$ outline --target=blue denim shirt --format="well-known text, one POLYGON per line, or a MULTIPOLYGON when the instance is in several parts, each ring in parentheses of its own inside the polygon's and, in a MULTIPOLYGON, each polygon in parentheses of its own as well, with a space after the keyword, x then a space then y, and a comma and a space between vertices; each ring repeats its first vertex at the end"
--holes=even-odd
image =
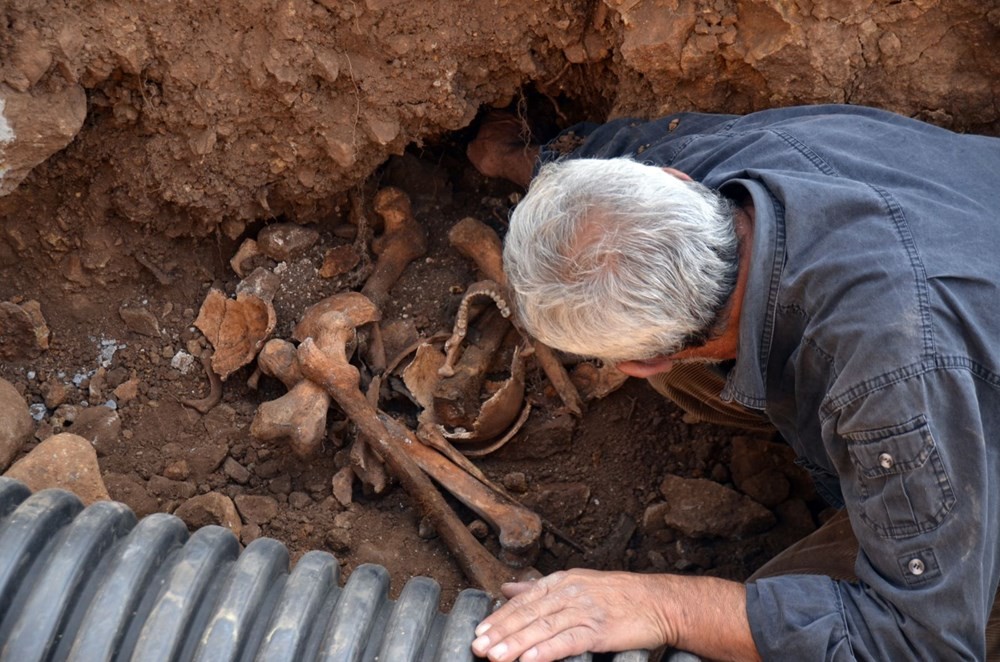
MULTIPOLYGON (((984 658, 984 629, 1000 579, 1000 140, 956 133, 886 112, 849 105, 775 109, 741 117, 684 113, 653 121, 620 120, 570 130, 580 139, 570 158, 607 158, 626 154, 650 164, 674 167, 731 196, 751 196, 756 211, 748 289, 744 300, 737 360, 722 396, 764 411, 814 475, 819 489, 834 505, 846 505, 861 549, 856 565, 858 582, 836 581, 823 576, 799 575, 763 579, 747 585, 747 611, 754 639, 764 660, 951 660, 984 658)), ((542 161, 562 156, 554 144, 573 145, 565 135, 542 151, 542 161)))

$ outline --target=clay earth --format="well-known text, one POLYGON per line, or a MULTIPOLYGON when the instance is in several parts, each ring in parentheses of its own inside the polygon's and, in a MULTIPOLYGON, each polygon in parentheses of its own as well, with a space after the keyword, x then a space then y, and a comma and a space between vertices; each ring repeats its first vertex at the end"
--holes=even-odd
MULTIPOLYGON (((268 253, 238 261, 245 275, 258 266, 276 276, 274 337, 288 339, 306 307, 335 292, 361 288, 371 251, 352 252, 358 219, 378 220, 371 207, 376 191, 392 185, 406 192, 428 237, 428 253, 408 266, 381 307, 388 348, 450 330, 463 291, 478 278, 473 265, 448 244, 447 230, 470 215, 502 234, 520 189, 481 177, 463 155, 483 111, 502 107, 520 115, 539 141, 576 121, 690 110, 737 113, 800 103, 858 103, 893 110, 957 130, 1000 135, 1000 11, 990 2, 924 0, 604 0, 539 3, 522 0, 453 2, 293 0, 154 4, 120 0, 91 4, 6 0, 0 14, 0 379, 0 467, 24 458, 58 432, 90 440, 106 493, 142 514, 174 511, 191 525, 229 525, 244 543, 262 535, 280 539, 297 556, 313 548, 333 551, 348 572, 365 561, 389 568, 394 592, 411 576, 428 575, 442 584, 444 607, 468 581, 399 485, 377 495, 357 481, 345 493, 343 477, 353 430, 332 408, 324 440, 309 460, 248 433, 258 406, 286 392, 280 381, 264 376, 252 388, 253 360, 226 376, 220 402, 202 413, 182 403, 210 392, 199 358, 212 345, 194 323, 212 287, 232 299, 241 280, 230 262, 244 241, 280 232, 303 243, 271 241, 268 253)), ((732 431, 690 421, 635 379, 585 405, 581 418, 568 414, 536 365, 528 363, 527 392, 535 406, 525 427, 503 448, 474 462, 566 535, 545 534, 535 566, 543 572, 574 566, 708 574, 742 580, 780 549, 813 529, 826 513, 803 475, 773 435, 732 431)), ((390 377, 388 410, 411 425, 415 415, 398 377, 390 377)), ((483 534, 473 515, 451 500, 465 522, 483 534)), ((67 462, 91 462, 73 445, 67 462)))

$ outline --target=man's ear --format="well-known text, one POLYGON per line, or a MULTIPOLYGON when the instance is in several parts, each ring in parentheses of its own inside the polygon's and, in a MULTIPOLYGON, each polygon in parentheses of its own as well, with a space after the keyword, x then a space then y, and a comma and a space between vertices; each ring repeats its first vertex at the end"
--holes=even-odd
POLYGON ((675 362, 673 358, 662 356, 640 361, 626 361, 616 364, 616 368, 621 372, 632 377, 643 378, 647 378, 653 375, 669 371, 675 362))
POLYGON ((694 181, 691 177, 685 173, 679 170, 673 168, 667 167, 663 167, 661 168, 664 172, 684 181, 694 181))

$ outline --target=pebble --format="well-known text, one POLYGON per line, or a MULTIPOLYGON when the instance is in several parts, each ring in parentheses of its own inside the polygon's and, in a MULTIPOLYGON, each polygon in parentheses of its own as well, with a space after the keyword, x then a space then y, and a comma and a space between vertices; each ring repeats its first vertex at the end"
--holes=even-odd
POLYGON ((417 532, 419 537, 425 540, 429 540, 437 537, 437 532, 430 518, 425 516, 420 519, 417 532))
POLYGON ((160 510, 157 499, 149 495, 141 481, 129 475, 113 473, 106 473, 103 478, 108 491, 112 498, 125 504, 130 507, 137 517, 141 518, 160 510))
POLYGON ((256 524, 265 524, 277 516, 278 510, 278 503, 274 498, 269 496, 247 495, 240 495, 235 498, 235 505, 245 521, 256 524))
POLYGON ((77 412, 71 427, 71 432, 90 441, 99 456, 105 456, 113 452, 119 441, 122 422, 116 411, 104 406, 85 407, 77 412))
POLYGON ((525 494, 528 490, 528 484, 526 476, 523 472, 511 472, 504 475, 501 480, 504 487, 512 492, 519 494, 525 494))
POLYGON ((0 471, 6 468, 21 449, 24 443, 30 439, 34 430, 33 417, 27 403, 14 386, 0 377, 0 471))
POLYGON ((186 480, 190 477, 191 472, 187 462, 185 460, 181 459, 168 464, 163 471, 164 476, 172 480, 182 481, 186 480))
POLYGON ((288 495, 291 491, 291 477, 286 473, 271 480, 268 486, 269 489, 272 493, 282 495, 288 495))
POLYGON ((88 440, 74 434, 65 433, 49 437, 11 467, 4 475, 22 481, 33 491, 51 488, 61 488, 75 493, 86 506, 100 500, 111 500, 100 474, 96 452, 88 440))
POLYGON ((303 492, 295 491, 288 496, 288 502, 291 507, 297 509, 302 509, 312 505, 313 501, 309 495, 303 492))
POLYGON ((776 519, 772 512, 752 499, 734 490, 709 480, 700 478, 690 479, 669 475, 661 482, 660 491, 669 507, 663 515, 666 525, 679 531, 684 535, 693 538, 716 537, 734 539, 765 531, 775 525, 776 519))
POLYGON ((204 478, 221 467, 224 461, 229 456, 229 448, 227 443, 207 443, 188 450, 184 457, 189 465, 193 476, 199 479, 204 478))
POLYGON ((52 378, 48 381, 43 388, 44 396, 44 402, 47 408, 52 409, 56 409, 65 402, 68 395, 68 389, 60 380, 52 378))
POLYGON ((119 315, 129 330, 137 334, 156 338, 160 338, 160 330, 155 315, 145 308, 122 306, 119 310, 119 315))
POLYGON ((243 526, 240 536, 241 542, 246 545, 261 537, 262 533, 261 527, 258 525, 250 523, 243 526))
POLYGON ((154 475, 149 478, 147 486, 150 493, 165 499, 188 499, 194 496, 197 491, 195 484, 189 481, 177 481, 158 475, 154 475))
POLYGON ((237 461, 231 457, 226 459, 223 465, 223 471, 232 480, 242 485, 247 483, 249 481, 250 475, 249 471, 237 461))
POLYGON ((26 360, 34 358, 49 347, 49 338, 50 334, 38 302, 32 299, 20 305, 9 302, 0 302, 0 360, 5 362, 26 360))
POLYGON ((256 239, 258 249, 264 254, 279 262, 286 262, 301 255, 315 244, 319 237, 318 231, 292 223, 274 223, 263 228, 258 234, 256 239))
POLYGON ((332 494, 343 507, 349 506, 352 502, 354 475, 353 470, 350 466, 346 466, 338 470, 331 480, 332 494))
POLYGON ((115 388, 113 392, 118 401, 124 405, 125 404, 135 399, 138 395, 139 381, 137 377, 132 377, 115 388))
POLYGON ((217 492, 209 492, 189 499, 179 506, 173 514, 181 519, 193 530, 209 525, 218 525, 228 528, 239 538, 242 526, 239 514, 233 502, 229 497, 217 492))
POLYGON ((347 529, 334 527, 327 531, 324 537, 324 541, 329 550, 335 553, 345 553, 351 550, 351 532, 347 529))

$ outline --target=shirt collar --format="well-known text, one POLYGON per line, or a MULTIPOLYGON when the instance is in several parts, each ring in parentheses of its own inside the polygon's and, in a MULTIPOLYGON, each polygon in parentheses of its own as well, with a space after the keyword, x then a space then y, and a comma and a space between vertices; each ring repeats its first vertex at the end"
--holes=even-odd
POLYGON ((783 210, 780 204, 760 182, 747 179, 728 180, 722 188, 738 185, 749 192, 753 200, 755 211, 753 222, 751 264, 740 319, 738 355, 721 395, 724 400, 735 400, 747 407, 763 410, 766 404, 765 373, 773 336, 777 295, 785 247, 783 210))

